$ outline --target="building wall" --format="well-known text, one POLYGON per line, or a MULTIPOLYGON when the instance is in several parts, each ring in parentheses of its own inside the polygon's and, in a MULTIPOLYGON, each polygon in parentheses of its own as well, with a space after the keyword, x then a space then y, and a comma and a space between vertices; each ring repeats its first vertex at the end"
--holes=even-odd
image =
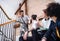
MULTIPOLYGON (((27 7, 28 11, 28 15, 31 16, 33 14, 37 14, 39 18, 42 17, 43 17, 43 13, 42 10, 45 9, 47 4, 51 2, 54 2, 54 0, 28 0, 27 3, 28 9, 27 7)), ((21 9, 24 10, 25 13, 25 4, 24 4, 21 9)), ((17 32, 20 30, 18 28, 17 32)), ((21 34, 19 33, 17 33, 17 35, 21 34)))
POLYGON ((54 0, 59 3, 60 3, 60 0, 54 0))
POLYGON ((28 15, 31 16, 33 14, 37 14, 39 18, 40 17, 43 17, 43 14, 42 10, 45 9, 47 4, 51 2, 54 2, 54 0, 30 0, 26 1, 29 3, 27 3, 28 7, 28 15))
MULTIPOLYGON (((28 13, 30 17, 32 14, 36 14, 40 17, 41 16, 43 12, 42 11, 45 7, 46 9, 46 5, 51 2, 54 2, 55 1, 60 3, 60 0, 28 0, 28 13)), ((0 4, 3 8, 10 18, 14 18, 14 14, 18 7, 19 7, 19 3, 20 3, 24 0, 6 0, 8 1, 4 0, 0 0, 0 4)), ((21 8, 25 9, 24 6, 21 8)))

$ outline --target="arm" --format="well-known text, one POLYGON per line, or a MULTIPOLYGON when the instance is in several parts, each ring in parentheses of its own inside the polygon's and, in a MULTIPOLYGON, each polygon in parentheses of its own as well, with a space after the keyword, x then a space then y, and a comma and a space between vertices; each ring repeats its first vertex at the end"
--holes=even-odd
POLYGON ((27 40, 28 32, 29 31, 26 31, 23 36, 23 39, 26 40, 27 40))
POLYGON ((49 37, 50 36, 52 31, 49 29, 43 37, 41 41, 46 41, 49 37))
POLYGON ((51 24, 48 31, 47 31, 42 39, 42 41, 46 41, 51 35, 52 31, 53 33, 54 24, 52 22, 51 24))

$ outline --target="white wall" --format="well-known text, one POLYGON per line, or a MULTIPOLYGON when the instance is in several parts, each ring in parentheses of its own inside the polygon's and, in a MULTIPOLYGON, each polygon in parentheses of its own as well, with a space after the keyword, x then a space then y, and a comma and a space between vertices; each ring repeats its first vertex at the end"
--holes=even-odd
POLYGON ((19 7, 19 3, 22 3, 23 0, 0 0, 0 4, 3 8, 7 14, 10 18, 14 18, 14 14, 18 8, 19 7))
POLYGON ((54 0, 59 3, 60 3, 60 0, 54 0))
POLYGON ((27 3, 28 7, 28 13, 30 17, 32 14, 37 14, 38 17, 41 18, 39 17, 44 17, 43 13, 43 9, 45 9, 47 4, 55 1, 53 0, 28 0, 28 5, 27 3))

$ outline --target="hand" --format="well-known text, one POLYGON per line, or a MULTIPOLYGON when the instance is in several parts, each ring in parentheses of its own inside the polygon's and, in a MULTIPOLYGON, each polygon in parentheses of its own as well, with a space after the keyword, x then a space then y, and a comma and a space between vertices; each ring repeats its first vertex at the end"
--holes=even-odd
POLYGON ((46 41, 46 37, 43 37, 41 41, 46 41))
POLYGON ((47 41, 44 39, 40 40, 43 41, 47 41))
POLYGON ((27 30, 23 36, 23 39, 26 40, 27 40, 28 32, 27 30))
POLYGON ((20 27, 20 23, 16 23, 14 26, 14 28, 16 28, 20 27))

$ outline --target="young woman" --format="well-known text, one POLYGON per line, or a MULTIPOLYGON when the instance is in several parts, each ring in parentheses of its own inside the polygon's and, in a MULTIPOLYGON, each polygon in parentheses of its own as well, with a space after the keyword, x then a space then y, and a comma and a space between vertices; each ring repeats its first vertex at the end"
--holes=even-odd
POLYGON ((46 9, 47 14, 52 18, 52 19, 49 29, 43 37, 41 41, 60 41, 60 4, 58 3, 52 3, 48 4, 48 5, 46 9))
POLYGON ((38 41, 37 29, 39 25, 39 24, 37 20, 37 15, 33 14, 31 17, 32 23, 31 21, 32 25, 31 27, 33 28, 31 29, 32 35, 32 40, 34 41, 38 41))

